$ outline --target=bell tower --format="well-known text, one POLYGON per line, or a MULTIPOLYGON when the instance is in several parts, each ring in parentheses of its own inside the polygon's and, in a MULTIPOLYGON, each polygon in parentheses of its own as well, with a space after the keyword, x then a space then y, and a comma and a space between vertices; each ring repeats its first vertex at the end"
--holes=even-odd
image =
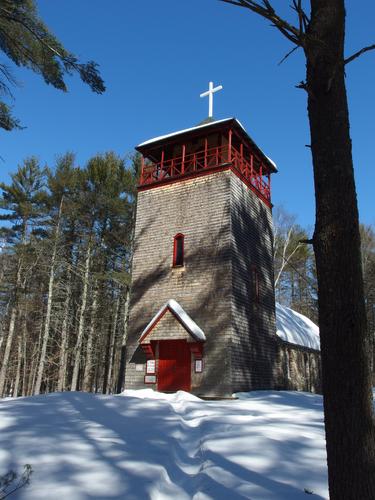
POLYGON ((273 236, 271 210, 271 175, 277 171, 275 164, 266 156, 250 137, 237 119, 229 118, 203 124, 144 142, 136 148, 143 156, 136 219, 125 387, 136 389, 148 387, 163 391, 187 390, 202 396, 229 396, 236 391, 277 387, 275 369, 278 347, 275 331, 275 301, 273 283, 273 236))

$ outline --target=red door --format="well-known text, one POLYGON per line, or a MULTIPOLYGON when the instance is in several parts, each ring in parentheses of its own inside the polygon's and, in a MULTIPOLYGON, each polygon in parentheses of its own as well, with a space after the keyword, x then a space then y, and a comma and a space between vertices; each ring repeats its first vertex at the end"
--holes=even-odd
POLYGON ((191 387, 191 356, 189 346, 185 340, 168 340, 168 341, 159 341, 159 353, 158 376, 158 391, 169 391, 173 392, 179 390, 190 391, 191 387))

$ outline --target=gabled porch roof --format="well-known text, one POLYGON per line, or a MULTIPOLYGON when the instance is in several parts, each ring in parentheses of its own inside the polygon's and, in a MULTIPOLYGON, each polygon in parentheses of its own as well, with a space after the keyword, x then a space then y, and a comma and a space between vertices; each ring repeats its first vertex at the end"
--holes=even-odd
POLYGON ((173 315, 193 338, 195 341, 202 342, 206 341, 206 337, 203 331, 195 322, 186 312, 178 302, 173 299, 171 299, 163 305, 151 320, 145 328, 140 336, 139 343, 147 342, 146 338, 164 315, 169 310, 173 315))

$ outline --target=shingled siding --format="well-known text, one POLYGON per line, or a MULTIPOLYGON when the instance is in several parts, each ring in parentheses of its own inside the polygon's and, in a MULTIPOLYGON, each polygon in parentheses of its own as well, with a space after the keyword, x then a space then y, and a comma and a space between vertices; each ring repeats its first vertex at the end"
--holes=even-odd
POLYGON ((232 325, 233 331, 231 347, 232 381, 233 391, 244 391, 258 389, 266 389, 279 388, 282 383, 279 376, 280 370, 280 364, 279 347, 276 336, 275 317, 275 306, 273 266, 273 234, 271 210, 239 179, 234 174, 231 178, 231 242, 233 294, 232 299, 232 325), (256 298, 253 278, 253 271, 254 267, 259 277, 259 294, 256 298))
POLYGON ((136 371, 135 365, 146 361, 138 343, 141 332, 165 302, 172 298, 180 304, 204 332, 207 338, 204 348, 204 372, 200 375, 201 383, 193 392, 206 395, 231 395, 230 361, 229 351, 231 330, 231 253, 230 180, 233 175, 230 171, 224 171, 139 192, 138 198, 132 278, 132 288, 125 382, 125 388, 143 388, 144 372, 136 371), (173 238, 178 233, 185 234, 185 262, 182 268, 172 268, 173 238))
POLYGON ((321 393, 322 389, 321 384, 321 357, 319 351, 279 340, 280 358, 280 380, 282 389, 302 391, 317 393, 321 393))

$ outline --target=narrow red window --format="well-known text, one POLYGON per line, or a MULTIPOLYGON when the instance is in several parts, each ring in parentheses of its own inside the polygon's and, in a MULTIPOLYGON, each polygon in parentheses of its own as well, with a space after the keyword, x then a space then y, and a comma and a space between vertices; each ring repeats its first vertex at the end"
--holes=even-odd
POLYGON ((175 267, 184 265, 184 235, 182 234, 178 234, 174 237, 173 258, 173 266, 175 267))
POLYGON ((257 268, 254 264, 252 267, 252 299, 254 303, 259 303, 260 292, 259 281, 259 273, 257 268))

